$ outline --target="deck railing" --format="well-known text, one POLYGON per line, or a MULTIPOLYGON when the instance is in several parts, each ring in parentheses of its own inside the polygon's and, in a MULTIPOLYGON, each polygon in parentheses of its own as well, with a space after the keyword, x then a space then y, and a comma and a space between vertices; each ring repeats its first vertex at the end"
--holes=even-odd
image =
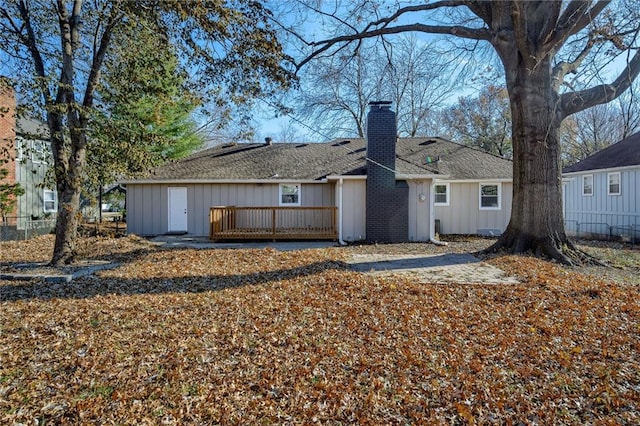
POLYGON ((260 239, 271 239, 275 240, 288 239, 326 239, 333 240, 337 239, 336 207, 251 207, 218 206, 210 208, 210 240, 241 239, 245 240, 260 239))

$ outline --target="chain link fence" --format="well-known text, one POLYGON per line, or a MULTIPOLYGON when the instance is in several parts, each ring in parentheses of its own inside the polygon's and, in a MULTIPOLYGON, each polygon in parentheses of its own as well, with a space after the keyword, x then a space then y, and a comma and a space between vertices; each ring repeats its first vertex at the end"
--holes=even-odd
POLYGON ((635 223, 628 225, 613 225, 606 222, 582 222, 574 220, 564 220, 568 231, 572 232, 575 237, 579 239, 582 238, 602 240, 615 240, 629 243, 633 245, 640 243, 640 220, 640 216, 635 217, 635 223))
POLYGON ((55 228, 56 222, 56 218, 47 218, 43 219, 26 216, 14 216, 8 217, 6 216, 1 218, 0 227, 0 241, 26 240, 40 235, 44 235, 52 232, 55 228))

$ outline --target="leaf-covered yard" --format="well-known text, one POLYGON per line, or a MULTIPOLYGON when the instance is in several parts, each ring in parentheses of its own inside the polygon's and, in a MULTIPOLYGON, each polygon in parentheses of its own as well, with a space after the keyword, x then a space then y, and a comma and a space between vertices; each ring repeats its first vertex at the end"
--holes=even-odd
MULTIPOLYGON (((335 248, 288 252, 272 250, 162 250, 130 238, 85 241, 86 256, 120 259, 124 266, 65 284, 45 284, 36 281, 0 282, 0 424, 348 424, 472 424, 638 424, 640 420, 640 294, 638 285, 597 279, 534 258, 503 256, 488 260, 524 281, 519 285, 431 285, 350 272, 342 261, 348 249, 335 248)), ((45 256, 27 243, 0 243, 0 261, 33 261, 45 256)), ((638 250, 626 249, 625 256, 638 260, 638 250)), ((51 242, 43 238, 36 243, 46 247, 51 242)))

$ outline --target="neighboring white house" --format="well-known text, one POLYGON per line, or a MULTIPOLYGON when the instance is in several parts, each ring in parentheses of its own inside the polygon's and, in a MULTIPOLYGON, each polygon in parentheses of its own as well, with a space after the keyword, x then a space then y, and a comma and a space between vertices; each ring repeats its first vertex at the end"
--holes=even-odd
POLYGON ((564 184, 564 211, 567 233, 571 235, 586 236, 614 237, 619 236, 636 239, 640 236, 640 132, 629 137, 606 148, 563 170, 564 184))
POLYGON ((210 206, 260 207, 279 206, 336 208, 337 239, 345 241, 428 241, 436 236, 436 220, 441 234, 474 234, 497 235, 504 231, 510 219, 512 195, 512 162, 485 152, 438 138, 395 138, 395 127, 392 136, 385 136, 382 140, 340 139, 325 143, 298 143, 228 144, 205 150, 153 170, 144 178, 122 182, 127 185, 127 229, 129 233, 141 235, 156 235, 181 231, 196 236, 210 235, 210 206), (390 187, 376 186, 375 171, 391 176, 390 187), (377 234, 371 229, 375 221, 384 234, 377 234), (378 156, 373 147, 386 154, 386 159, 378 156), (382 206, 382 212, 372 212, 382 206))

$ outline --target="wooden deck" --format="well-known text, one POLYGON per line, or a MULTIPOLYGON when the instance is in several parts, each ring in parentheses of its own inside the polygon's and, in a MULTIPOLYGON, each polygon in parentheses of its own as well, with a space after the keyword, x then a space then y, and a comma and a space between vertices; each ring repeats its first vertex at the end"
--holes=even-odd
POLYGON ((337 240, 337 226, 336 221, 337 207, 249 207, 217 206, 210 208, 210 239, 214 241, 235 239, 248 240, 279 240, 301 239, 317 240, 337 240))

